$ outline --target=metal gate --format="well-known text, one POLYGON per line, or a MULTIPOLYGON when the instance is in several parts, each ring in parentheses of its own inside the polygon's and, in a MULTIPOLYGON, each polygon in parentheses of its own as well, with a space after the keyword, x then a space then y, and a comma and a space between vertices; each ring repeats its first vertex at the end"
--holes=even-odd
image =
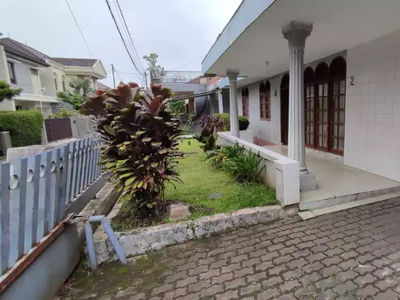
POLYGON ((71 123, 69 118, 59 118, 55 119, 45 119, 45 123, 47 138, 48 142, 50 142, 64 139, 73 137, 72 136, 72 132, 71 123))

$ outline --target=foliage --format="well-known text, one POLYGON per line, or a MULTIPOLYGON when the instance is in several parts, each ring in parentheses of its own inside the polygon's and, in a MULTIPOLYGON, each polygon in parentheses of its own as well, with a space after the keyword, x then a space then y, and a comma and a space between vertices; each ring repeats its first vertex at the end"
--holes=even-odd
POLYGON ((83 99, 87 99, 93 92, 93 91, 91 87, 91 83, 89 79, 74 78, 69 84, 69 85, 73 90, 73 94, 77 94, 81 96, 83 99))
MULTIPOLYGON (((247 130, 248 127, 250 123, 247 117, 241 116, 238 117, 239 121, 239 130, 247 130)), ((228 126, 225 131, 229 131, 230 117, 231 116, 227 113, 217 113, 213 115, 215 116, 219 116, 221 118, 225 118, 227 122, 228 126)))
POLYGON ((77 78, 72 80, 69 84, 69 86, 73 89, 73 93, 69 92, 70 91, 64 92, 59 92, 57 93, 57 97, 64 102, 71 104, 75 110, 79 111, 82 107, 82 106, 88 99, 88 98, 93 91, 90 86, 90 80, 88 79, 83 79, 77 78))
POLYGON ((193 139, 185 139, 180 142, 179 150, 192 153, 197 150, 195 154, 185 155, 185 157, 180 159, 180 164, 176 167, 184 184, 180 185, 175 189, 172 185, 167 184, 165 194, 167 199, 174 199, 185 202, 193 206, 205 207, 210 209, 199 212, 195 212, 191 215, 194 218, 200 215, 230 212, 244 208, 270 205, 275 203, 275 190, 259 183, 243 184, 238 182, 229 174, 221 169, 215 169, 209 164, 204 162, 205 154, 199 149, 199 145, 197 141, 193 139), (210 195, 215 195, 218 197, 210 197, 210 195))
POLYGON ((182 120, 182 130, 184 134, 190 134, 191 132, 192 127, 194 122, 193 121, 193 115, 188 115, 188 118, 186 122, 183 122, 182 120))
POLYGON ((49 118, 68 118, 72 116, 75 116, 76 114, 76 112, 72 112, 65 109, 63 109, 60 113, 49 116, 49 118))
POLYGON ((173 170, 177 163, 176 158, 183 155, 177 151, 177 139, 181 132, 179 120, 172 117, 165 109, 170 95, 170 90, 159 86, 151 85, 151 90, 143 91, 135 82, 128 85, 121 84, 115 89, 108 91, 97 91, 84 106, 83 110, 87 113, 97 117, 97 131, 102 135, 104 143, 101 149, 102 162, 105 170, 111 173, 118 189, 133 197, 136 209, 140 210, 140 216, 145 217, 162 214, 165 210, 164 190, 165 182, 180 182, 179 175, 173 170))
POLYGON ((143 60, 144 59, 148 62, 148 66, 147 70, 149 71, 151 80, 156 79, 161 79, 165 74, 164 68, 159 65, 157 65, 157 60, 159 56, 158 54, 154 53, 150 53, 150 55, 148 56, 143 56, 143 60))
POLYGON ((0 81, 0 102, 1 102, 6 99, 9 100, 10 100, 14 97, 19 95, 21 93, 22 89, 12 89, 10 85, 3 81, 0 81))
POLYGON ((234 176, 237 181, 242 182, 253 182, 257 183, 261 182, 261 174, 265 167, 266 166, 262 166, 262 158, 260 155, 250 151, 246 151, 245 148, 236 143, 235 145, 231 146, 224 146, 219 149, 212 151, 207 153, 207 158, 211 160, 211 165, 218 168, 222 168, 226 171, 234 176))
POLYGON ((202 147, 203 151, 207 152, 216 148, 217 132, 221 131, 227 126, 226 119, 218 116, 205 116, 198 121, 198 124, 202 127, 202 131, 194 136, 198 141, 204 144, 202 147))
POLYGON ((69 92, 58 92, 57 95, 58 99, 59 99, 64 102, 67 103, 71 104, 75 110, 80 110, 85 101, 87 101, 78 94, 73 94, 69 92))
POLYGON ((0 111, 0 129, 10 132, 11 140, 13 147, 21 147, 30 145, 41 144, 42 139, 42 135, 43 117, 41 113, 37 111, 33 110, 24 110, 22 111, 0 111))
POLYGON ((224 162, 223 168, 233 175, 237 181, 241 182, 252 183, 257 183, 261 182, 261 172, 265 169, 265 165, 261 166, 262 161, 263 161, 262 157, 258 154, 250 151, 246 151, 240 155, 237 155, 231 158, 226 158, 224 162))
POLYGON ((184 100, 175 100, 177 101, 172 101, 168 103, 168 109, 172 114, 177 115, 182 114, 186 111, 185 110, 184 100))

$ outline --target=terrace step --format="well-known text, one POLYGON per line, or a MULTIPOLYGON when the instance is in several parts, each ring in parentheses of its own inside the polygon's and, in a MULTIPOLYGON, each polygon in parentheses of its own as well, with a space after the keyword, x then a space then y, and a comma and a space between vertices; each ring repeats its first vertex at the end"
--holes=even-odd
MULTIPOLYGON (((332 213, 360 206, 378 202, 395 198, 400 196, 400 192, 398 187, 394 187, 396 188, 384 189, 382 191, 394 189, 394 192, 389 192, 374 196, 347 201, 344 203, 328 206, 322 208, 312 209, 308 211, 302 211, 297 214, 304 220, 310 219, 322 215, 332 213)), ((359 193, 362 194, 366 194, 371 192, 367 192, 365 193, 359 193)), ((373 190, 374 194, 379 191, 374 191, 373 190)))

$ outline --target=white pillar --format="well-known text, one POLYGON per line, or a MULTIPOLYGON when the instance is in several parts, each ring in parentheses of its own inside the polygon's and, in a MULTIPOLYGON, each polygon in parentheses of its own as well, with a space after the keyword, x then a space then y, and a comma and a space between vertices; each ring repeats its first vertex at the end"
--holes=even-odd
POLYGON ((300 165, 300 187, 301 191, 312 190, 316 188, 316 182, 315 175, 309 173, 306 166, 305 132, 304 91, 303 66, 303 61, 306 38, 309 36, 312 30, 312 24, 299 22, 295 21, 291 21, 288 25, 282 28, 283 37, 288 40, 290 56, 289 89, 289 130, 288 153, 289 158, 299 161, 300 165))
POLYGON ((223 100, 222 89, 221 89, 217 92, 218 100, 218 111, 219 113, 223 113, 223 100))
POLYGON ((228 70, 227 75, 229 79, 230 99, 230 130, 231 134, 235 137, 239 137, 239 127, 238 114, 237 93, 237 79, 239 72, 233 71, 229 71, 228 70))

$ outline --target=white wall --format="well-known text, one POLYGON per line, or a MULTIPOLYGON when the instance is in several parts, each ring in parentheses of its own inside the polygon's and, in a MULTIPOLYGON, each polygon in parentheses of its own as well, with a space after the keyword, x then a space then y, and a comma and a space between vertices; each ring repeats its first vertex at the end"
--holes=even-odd
POLYGON ((35 75, 31 74, 31 78, 33 91, 33 94, 41 94, 42 84, 41 85, 40 72, 41 72, 40 70, 36 68, 32 68, 32 69, 36 69, 38 71, 38 75, 35 75))
POLYGON ((347 50, 347 85, 344 163, 348 165, 396 180, 400 182, 400 30, 372 41, 347 50), (354 76, 354 85, 350 85, 350 76, 354 76))
MULTIPOLYGON (((249 89, 249 120, 250 122, 249 129, 253 130, 254 136, 261 139, 267 140, 276 144, 280 144, 280 84, 282 76, 277 76, 269 79, 271 86, 271 120, 269 121, 260 120, 259 99, 259 88, 260 82, 252 84, 246 87, 249 89), (274 96, 275 89, 277 92, 277 96, 274 96)), ((243 115, 242 106, 242 90, 240 87, 238 90, 238 101, 239 115, 243 115)), ((266 80, 262 81, 266 83, 266 80)))
POLYGON ((12 84, 10 85, 14 88, 22 88, 22 92, 24 93, 33 94, 33 86, 30 69, 31 67, 30 65, 23 63, 14 63, 15 74, 16 80, 16 84, 12 84))

